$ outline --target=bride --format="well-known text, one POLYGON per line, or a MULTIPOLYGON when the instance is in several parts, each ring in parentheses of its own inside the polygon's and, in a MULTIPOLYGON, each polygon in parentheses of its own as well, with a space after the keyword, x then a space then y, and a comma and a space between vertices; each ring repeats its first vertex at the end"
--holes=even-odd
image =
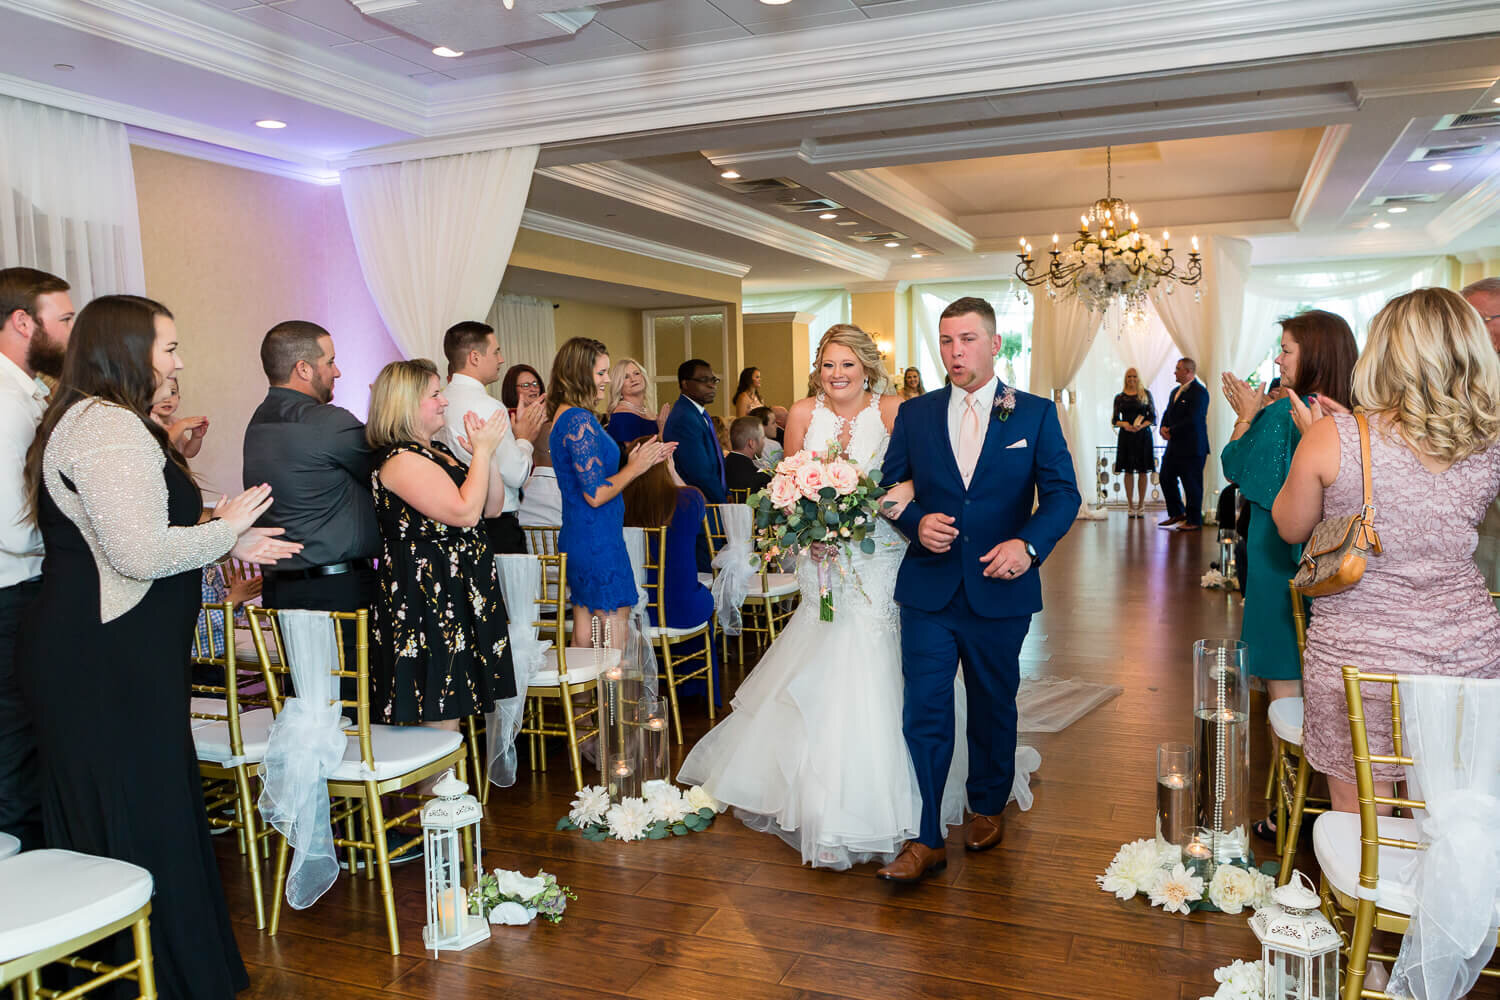
MULTIPOLYGON (((788 624, 738 689, 731 714, 697 743, 682 765, 679 782, 701 785, 753 829, 774 833, 800 850, 803 862, 837 870, 875 859, 887 863, 918 830, 921 798, 902 730, 903 682, 897 609, 892 594, 907 541, 884 519, 874 532, 875 553, 841 551, 828 574, 835 610, 833 622, 819 621, 819 572, 807 552, 796 560, 802 602, 788 624)), ((899 403, 872 338, 856 326, 841 324, 828 329, 820 343, 807 397, 791 407, 785 443, 788 456, 804 449, 823 454, 835 442, 846 457, 877 478, 899 403)), ((967 762, 966 741, 958 739, 941 810, 944 827, 963 822, 967 762)), ((957 732, 966 732, 962 675, 957 688, 957 732)), ((890 494, 895 503, 910 498, 904 483, 890 494)))

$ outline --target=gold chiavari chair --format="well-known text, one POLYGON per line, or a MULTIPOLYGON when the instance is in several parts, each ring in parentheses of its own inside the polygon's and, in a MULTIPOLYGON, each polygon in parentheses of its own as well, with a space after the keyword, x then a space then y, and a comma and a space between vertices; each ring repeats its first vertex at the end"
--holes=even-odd
MULTIPOLYGON (((1405 934, 1410 920, 1414 889, 1403 874, 1414 851, 1423 850, 1421 821, 1411 816, 1379 816, 1379 807, 1386 806, 1407 810, 1426 810, 1426 800, 1375 794, 1374 763, 1411 767, 1415 759, 1404 751, 1399 675, 1364 672, 1348 664, 1342 668, 1351 737, 1359 810, 1358 814, 1328 811, 1315 822, 1314 845, 1320 871, 1320 892, 1324 911, 1344 941, 1344 1000, 1390 997, 1385 991, 1364 987, 1370 959, 1391 963, 1397 956, 1371 950, 1374 931, 1405 934), (1389 686, 1393 742, 1392 754, 1371 754, 1362 683, 1389 686)), ((1480 975, 1500 979, 1500 968, 1486 967, 1480 975)), ((1491 931, 1500 940, 1500 927, 1491 931)), ((1496 684, 1500 681, 1478 681, 1484 684, 1496 684)), ((1500 924, 1500 914, 1490 914, 1500 924)))
MULTIPOLYGON (((739 661, 744 662, 743 639, 744 634, 764 638, 766 646, 774 640, 796 609, 800 596, 800 587, 794 572, 776 572, 763 564, 758 574, 757 581, 747 595, 742 617, 742 632, 739 641, 739 661)), ((716 554, 719 546, 727 542, 722 509, 725 505, 708 505, 706 512, 707 529, 711 550, 716 554)))
POLYGON ((696 626, 679 628, 667 626, 668 604, 666 596, 667 537, 668 527, 646 529, 645 584, 648 605, 655 613, 657 625, 646 625, 647 638, 655 647, 659 663, 658 680, 665 680, 677 743, 683 744, 683 735, 678 688, 686 682, 701 678, 705 680, 707 692, 707 713, 711 723, 715 718, 712 652, 709 625, 712 619, 696 626), (681 646, 697 641, 699 649, 682 654, 677 651, 681 646))
MULTIPOLYGON (((364 852, 367 878, 378 878, 391 955, 400 955, 387 834, 394 829, 418 827, 423 796, 408 790, 452 767, 466 780, 466 749, 461 732, 418 725, 389 725, 371 723, 369 697, 369 611, 362 609, 356 612, 304 612, 324 615, 332 621, 339 661, 331 671, 339 685, 346 679, 355 680, 355 699, 334 699, 342 707, 355 709, 355 725, 345 731, 350 740, 342 762, 327 782, 330 795, 348 804, 330 815, 335 831, 341 821, 345 836, 334 838, 334 846, 348 849, 350 873, 357 869, 356 852, 364 852), (356 664, 352 670, 346 665, 342 629, 355 628, 356 664), (387 817, 381 796, 397 797, 414 802, 410 808, 387 817), (353 831, 356 818, 360 826, 359 837, 353 831)), ((277 610, 247 607, 263 667, 274 680, 289 674, 277 610), (266 635, 274 635, 276 647, 282 651, 281 664, 271 665, 267 656, 266 635)), ((277 934, 287 875, 289 844, 279 837, 277 867, 269 934, 277 934)), ((393 848, 400 852, 422 842, 421 832, 393 848)), ((281 697, 278 683, 272 687, 272 698, 279 711, 281 697)), ((465 852, 472 852, 472 843, 465 841, 465 852)))
POLYGON ((561 528, 555 525, 529 525, 521 527, 527 539, 527 549, 530 554, 555 556, 559 553, 558 540, 561 528))
POLYGON ((728 502, 734 504, 747 504, 750 495, 752 491, 748 488, 743 489, 729 489, 727 492, 728 502))
POLYGON ((267 852, 272 831, 259 822, 251 782, 264 760, 273 713, 269 707, 247 708, 239 691, 245 678, 262 679, 260 669, 246 671, 239 662, 233 636, 234 604, 203 604, 203 621, 195 633, 191 660, 195 672, 190 709, 192 733, 200 772, 203 779, 208 823, 211 827, 234 830, 249 865, 258 930, 266 927, 261 860, 267 852))
POLYGON ((621 651, 567 647, 566 554, 536 555, 541 565, 541 592, 536 603, 540 613, 535 623, 541 637, 553 640, 542 668, 532 677, 526 693, 526 708, 518 735, 528 738, 533 771, 545 767, 547 738, 558 737, 565 739, 576 787, 584 788, 581 754, 581 745, 598 735, 596 680, 600 672, 620 663, 621 651), (549 720, 547 707, 556 702, 558 720, 549 720))
POLYGON ((117 989, 125 981, 135 982, 135 1000, 154 1000, 157 996, 149 928, 153 879, 147 871, 131 863, 61 850, 47 849, 24 852, 0 861, 0 988, 15 1000, 73 1000, 111 984, 117 989), (116 967, 83 955, 84 949, 126 930, 131 934, 134 956, 116 967), (90 973, 93 978, 64 992, 43 988, 40 971, 54 964, 90 973))
MULTIPOLYGON (((1275 784, 1277 832, 1277 849, 1281 859, 1277 885, 1286 885, 1290 877, 1305 815, 1322 815, 1328 808, 1328 800, 1307 796, 1312 770, 1302 750, 1304 702, 1302 697, 1277 699, 1269 704, 1268 714, 1275 738, 1272 779, 1275 784)), ((1289 584, 1292 612, 1300 665, 1304 658, 1307 636, 1307 601, 1297 589, 1289 584)))

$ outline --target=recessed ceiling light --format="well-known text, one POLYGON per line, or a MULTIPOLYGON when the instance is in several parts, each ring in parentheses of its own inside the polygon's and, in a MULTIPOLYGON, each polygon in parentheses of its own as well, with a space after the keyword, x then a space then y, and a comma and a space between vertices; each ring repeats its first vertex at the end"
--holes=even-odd
POLYGON ((446 46, 441 45, 435 47, 431 50, 434 55, 445 58, 458 58, 465 54, 463 51, 453 49, 446 46))
POLYGON ((820 213, 818 217, 820 220, 829 221, 837 218, 837 213, 830 212, 820 213))
POLYGON ((1493 99, 1493 103, 1498 104, 1500 104, 1500 97, 1497 97, 1493 99))
POLYGON ((920 259, 923 255, 920 253, 913 253, 910 255, 912 259, 920 259))
POLYGON ((890 248, 895 248, 900 246, 899 241, 889 241, 884 244, 885 247, 890 248))
POLYGON ((786 4, 790 2, 790 0, 760 0, 760 2, 766 5, 777 6, 786 4))
POLYGON ((273 130, 287 127, 287 123, 283 121, 274 119, 262 119, 254 122, 255 126, 265 129, 269 129, 273 130))
POLYGON ((855 226, 859 224, 857 220, 843 220, 836 222, 836 225, 841 226, 855 226))
POLYGON ((1379 221, 1373 224, 1373 228, 1382 230, 1391 228, 1391 223, 1387 221, 1379 221))
POLYGON ((721 178, 733 180, 734 179, 740 179, 742 175, 739 172, 732 169, 721 171, 721 178))
POLYGON ((52 65, 54 69, 61 72, 69 72, 73 71, 75 67, 73 65, 65 63, 57 63, 52 65))
POLYGON ((1444 172, 1452 169, 1452 164, 1440 162, 1431 164, 1426 168, 1431 172, 1444 172))
POLYGON ((1404 206, 1392 206, 1387 209, 1388 214, 1403 214, 1407 212, 1408 208, 1404 206))

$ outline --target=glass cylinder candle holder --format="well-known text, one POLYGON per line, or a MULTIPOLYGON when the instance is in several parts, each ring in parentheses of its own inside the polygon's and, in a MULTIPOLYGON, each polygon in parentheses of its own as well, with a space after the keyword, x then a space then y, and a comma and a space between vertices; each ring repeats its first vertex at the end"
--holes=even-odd
POLYGON ((1187 743, 1170 742, 1159 744, 1157 752, 1157 767, 1156 834, 1159 845, 1183 848, 1192 838, 1197 821, 1196 773, 1193 764, 1193 748, 1187 743))
POLYGON ((652 781, 670 781, 669 743, 667 718, 664 707, 660 701, 648 699, 641 703, 638 714, 641 719, 640 727, 641 749, 641 771, 643 784, 652 781))
POLYGON ((1215 858, 1214 844, 1216 839, 1213 832, 1204 828, 1199 828, 1194 831, 1182 849, 1182 860, 1186 869, 1192 874, 1203 878, 1206 886, 1211 879, 1217 866, 1215 858))
POLYGON ((1216 863, 1249 859, 1249 692, 1246 643, 1238 640, 1206 639, 1194 643, 1195 746, 1194 751, 1198 805, 1198 825, 1211 831, 1216 863))

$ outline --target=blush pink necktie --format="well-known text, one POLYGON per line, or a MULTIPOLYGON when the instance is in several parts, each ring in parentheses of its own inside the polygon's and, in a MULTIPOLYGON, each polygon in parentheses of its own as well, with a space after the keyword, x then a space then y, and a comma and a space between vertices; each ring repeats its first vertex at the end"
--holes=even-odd
POLYGON ((964 410, 960 423, 957 453, 957 462, 965 487, 969 486, 976 467, 981 448, 980 425, 976 399, 973 394, 966 394, 964 401, 964 410))

